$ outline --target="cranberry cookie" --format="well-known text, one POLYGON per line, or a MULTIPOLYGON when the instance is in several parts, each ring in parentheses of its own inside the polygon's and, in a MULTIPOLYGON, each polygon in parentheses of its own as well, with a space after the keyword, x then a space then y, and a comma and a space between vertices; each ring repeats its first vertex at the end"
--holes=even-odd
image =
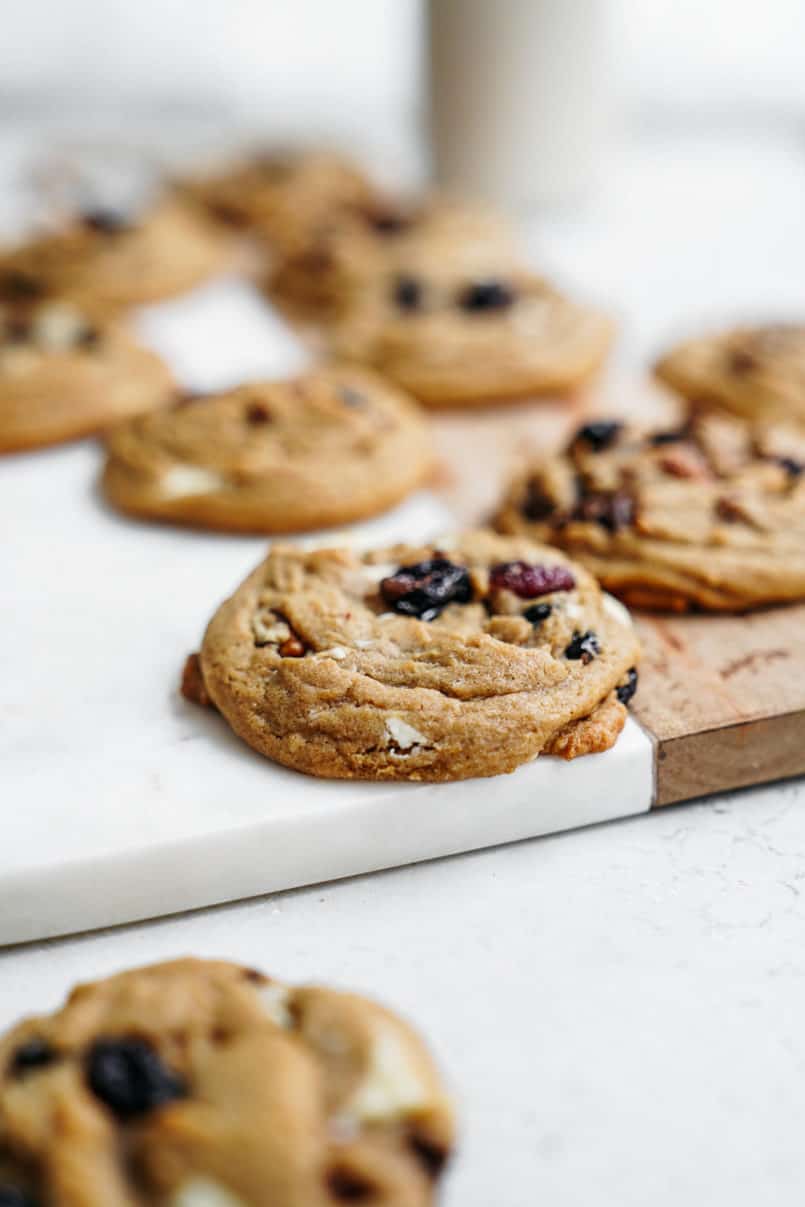
POLYGON ((227 265, 230 255, 229 241, 191 207, 175 198, 167 198, 139 217, 108 210, 92 210, 79 216, 66 229, 33 240, 0 256, 0 296, 32 294, 74 298, 100 308, 116 308, 159 300, 192 288, 227 265))
POLYGON ((430 1057, 416 1034, 392 1013, 363 998, 318 987, 291 988, 250 969, 223 962, 184 959, 125 972, 75 989, 55 1015, 24 1020, 0 1041, 0 1203, 13 1207, 320 1207, 360 1201, 384 1207, 427 1207, 435 1202, 438 1181, 455 1139, 452 1111, 430 1057))
POLYGON ((198 660, 190 659, 185 671, 184 694, 217 707, 238 735, 260 752, 297 770, 323 777, 443 781, 508 772, 542 752, 572 757, 611 747, 624 723, 624 702, 633 690, 638 643, 625 608, 603 595, 592 577, 557 551, 523 540, 479 531, 439 545, 403 546, 362 554, 341 548, 311 552, 279 545, 218 610, 207 629, 198 660))
POLYGON ((165 403, 175 389, 169 370, 157 356, 131 341, 124 331, 113 324, 101 322, 73 303, 49 301, 8 304, 0 299, 0 451, 10 451, 70 440, 93 432, 115 420, 165 403))
POLYGON ((738 328, 723 333, 686 342, 672 349, 656 365, 656 374, 661 380, 693 403, 721 407, 745 418, 805 422, 805 325, 792 323, 738 328))
POLYGON ((429 431, 417 406, 397 390, 361 369, 332 366, 291 381, 248 384, 219 395, 187 396, 169 409, 139 417, 116 428, 108 436, 108 458, 103 478, 104 493, 118 509, 142 517, 213 528, 267 533, 299 531, 349 522, 379 513, 421 485, 432 466, 429 431))
POLYGON ((614 333, 610 321, 600 313, 570 301, 537 276, 505 269, 500 276, 477 276, 466 271, 463 252, 458 251, 432 262, 424 272, 418 268, 379 279, 361 291, 346 314, 332 329, 330 342, 339 355, 373 366, 429 406, 457 406, 573 391, 601 366, 614 333))
POLYGON ((416 205, 377 197, 367 201, 332 209, 310 232, 306 244, 280 258, 266 281, 266 292, 288 312, 290 317, 310 321, 333 321, 372 280, 394 281, 401 277, 426 278, 434 264, 450 261, 456 271, 460 266, 468 277, 484 279, 505 267, 515 269, 516 251, 510 229, 495 212, 437 197, 416 205))
POLYGON ((632 606, 679 611, 694 609, 736 611, 805 597, 805 433, 789 428, 753 425, 733 417, 714 413, 694 416, 683 428, 645 432, 617 421, 596 421, 581 427, 562 455, 534 465, 514 480, 497 518, 497 528, 508 533, 521 533, 559 545, 594 573, 604 586, 632 606))

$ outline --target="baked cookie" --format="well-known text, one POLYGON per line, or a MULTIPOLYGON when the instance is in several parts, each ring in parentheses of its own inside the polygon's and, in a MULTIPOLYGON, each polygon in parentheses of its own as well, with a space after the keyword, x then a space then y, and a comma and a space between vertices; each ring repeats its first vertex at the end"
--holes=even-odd
POLYGON ((463 271, 468 278, 483 280, 505 268, 513 272, 518 258, 511 231, 499 215, 487 209, 436 197, 416 204, 377 197, 360 203, 332 208, 310 232, 306 244, 280 257, 265 282, 266 293, 294 318, 328 322, 338 317, 374 278, 382 278, 386 284, 404 276, 427 279, 434 267, 448 260, 455 272, 463 271))
POLYGON ((142 517, 215 528, 268 533, 301 531, 358 520, 392 506, 422 483, 432 466, 429 432, 419 409, 397 390, 361 369, 331 366, 291 381, 251 383, 221 394, 181 398, 172 408, 140 416, 108 434, 108 458, 102 481, 106 496, 121 510, 142 517))
POLYGON ((601 365, 613 336, 612 324, 604 315, 568 300, 539 277, 505 268, 501 275, 478 277, 465 271, 462 252, 428 263, 427 273, 418 269, 380 278, 362 290, 344 317, 331 328, 331 346, 339 355, 373 366, 429 406, 457 406, 549 394, 565 394, 586 381, 601 365))
POLYGON ((693 403, 724 408, 740 416, 753 419, 805 422, 805 324, 779 324, 763 326, 742 327, 683 343, 670 350, 658 363, 655 370, 658 378, 693 403))
POLYGON ((754 425, 721 413, 697 415, 680 429, 645 431, 617 421, 593 421, 580 429, 562 455, 532 466, 514 480, 496 520, 502 532, 524 534, 559 545, 586 566, 606 587, 632 606, 677 611, 692 609, 736 611, 805 597, 805 433, 792 428, 754 425))
POLYGON ((321 777, 443 781, 508 772, 542 752, 570 757, 611 747, 626 720, 621 698, 628 698, 639 645, 627 613, 616 601, 603 597, 593 578, 557 551, 520 539, 480 531, 433 545, 396 547, 363 554, 346 549, 310 551, 278 545, 216 613, 205 634, 199 658, 185 666, 184 695, 216 706, 239 736, 263 754, 292 768, 321 777))
POLYGON ((36 296, 70 297, 100 308, 116 308, 159 300, 189 289, 226 267, 230 256, 230 242, 190 206, 177 198, 169 197, 137 217, 109 210, 93 210, 78 216, 68 227, 55 233, 46 234, 0 256, 0 299, 36 296))
POLYGON ((100 321, 73 303, 50 301, 9 304, 0 300, 0 453, 70 440, 93 432, 109 423, 167 402, 175 388, 168 368, 155 354, 137 345, 117 325, 100 321))
POLYGON ((357 1201, 392 1207, 427 1207, 435 1201, 438 1180, 454 1141, 452 1110, 431 1059, 417 1035, 392 1013, 363 998, 318 987, 290 988, 251 969, 224 962, 184 959, 125 972, 75 989, 57 1013, 23 1021, 0 1041, 0 1203, 7 1207, 325 1207, 357 1201))
POLYGON ((205 207, 208 213, 226 227, 252 231, 277 249, 290 253, 307 244, 312 231, 340 207, 369 203, 375 195, 374 187, 356 164, 336 154, 320 151, 276 151, 256 154, 230 166, 219 173, 185 183, 184 189, 205 207))

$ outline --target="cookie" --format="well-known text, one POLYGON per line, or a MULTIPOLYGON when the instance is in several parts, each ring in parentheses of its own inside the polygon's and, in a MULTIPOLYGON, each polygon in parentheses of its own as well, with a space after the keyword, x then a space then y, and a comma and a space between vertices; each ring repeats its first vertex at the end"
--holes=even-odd
POLYGON ((184 694, 199 700, 206 696, 240 737, 264 755, 297 770, 322 777, 443 781, 508 772, 542 752, 572 757, 611 747, 624 723, 626 710, 616 696, 638 658, 638 643, 627 613, 616 601, 603 597, 593 578, 559 552, 519 539, 478 532, 433 545, 396 547, 362 554, 346 549, 305 550, 278 545, 212 618, 197 661, 191 660, 185 671, 184 694))
POLYGON ((693 403, 719 407, 745 418, 805 423, 805 325, 792 323, 739 328, 682 343, 668 352, 655 366, 658 378, 693 403))
POLYGON ((133 342, 120 327, 98 319, 73 303, 49 301, 11 304, 0 302, 0 451, 10 451, 70 440, 93 432, 115 420, 164 404, 172 394, 175 387, 169 370, 157 356, 133 342))
POLYGON ((350 522, 385 510, 423 483, 432 466, 429 431, 416 404, 372 374, 354 368, 332 366, 291 381, 253 383, 221 394, 181 399, 170 409, 137 417, 109 433, 103 485, 107 497, 118 509, 141 517, 214 528, 267 533, 299 531, 350 522))
POLYGON ((601 366, 612 338, 612 323, 602 314, 568 300, 539 277, 506 269, 501 275, 477 277, 465 270, 461 252, 429 263, 426 272, 418 267, 378 280, 361 292, 348 312, 331 329, 330 344, 337 353, 375 368, 430 406, 460 406, 550 394, 564 394, 583 384, 601 366))
POLYGON ((290 253, 307 244, 312 231, 341 207, 370 203, 376 191, 358 166, 342 156, 322 151, 278 152, 257 153, 214 174, 184 183, 187 192, 201 202, 209 214, 227 227, 252 231, 278 250, 290 253))
POLYGON ((392 1207, 427 1207, 435 1201, 438 1181, 455 1139, 452 1111, 434 1066, 419 1037, 390 1011, 360 997, 319 987, 290 987, 251 969, 224 962, 184 959, 125 972, 75 989, 55 1014, 23 1021, 0 1041, 0 1202, 15 1207, 136 1207, 325 1207, 357 1201, 392 1207))
POLYGON ((99 308, 116 308, 154 301, 188 290, 226 267, 230 256, 229 242, 189 206, 174 198, 167 198, 140 216, 95 209, 79 216, 63 230, 37 238, 0 256, 0 299, 15 300, 21 293, 73 298, 99 308))
POLYGON ((679 429, 647 431, 618 421, 593 421, 580 429, 562 455, 533 465, 513 481, 497 518, 497 527, 505 533, 518 533, 555 543, 581 562, 610 590, 632 606, 679 611, 692 609, 740 611, 761 605, 805 598, 805 433, 790 427, 751 424, 728 415, 712 413, 695 416, 679 429))
POLYGON ((415 204, 378 197, 366 202, 334 208, 311 230, 305 245, 279 258, 264 284, 268 296, 295 319, 332 322, 376 277, 391 281, 404 276, 428 277, 433 269, 447 260, 470 277, 482 279, 506 266, 513 270, 518 259, 513 237, 506 223, 494 211, 437 197, 415 204))

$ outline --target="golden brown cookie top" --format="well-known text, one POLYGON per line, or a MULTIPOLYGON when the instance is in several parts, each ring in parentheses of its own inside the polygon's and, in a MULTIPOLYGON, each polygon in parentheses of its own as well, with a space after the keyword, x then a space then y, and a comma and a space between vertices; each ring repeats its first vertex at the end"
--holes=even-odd
POLYGON ((362 998, 317 987, 291 988, 254 970, 222 962, 185 959, 130 971, 74 990, 63 1007, 52 1016, 23 1021, 0 1041, 0 1186, 19 1206, 80 1203, 90 1207, 264 1207, 325 1207, 358 1199, 401 1207, 430 1204, 454 1138, 453 1114, 429 1055, 414 1032, 389 1011, 362 998))
POLYGON ((418 262, 409 269, 379 279, 357 295, 353 305, 331 331, 332 346, 342 355, 367 362, 408 389, 421 400, 435 405, 501 399, 569 389, 583 381, 602 362, 612 335, 612 325, 601 313, 570 301, 542 279, 502 262, 500 273, 480 276, 467 270, 465 253, 459 251, 418 262))
POLYGON ((685 342, 671 349, 656 366, 657 377, 695 403, 721 406, 748 418, 805 422, 805 324, 777 323, 763 326, 746 326, 685 342))
POLYGON ((240 733, 272 756, 315 773, 383 778, 448 779, 509 769, 534 756, 566 723, 588 715, 618 684, 637 658, 638 642, 624 609, 604 597, 592 577, 557 550, 483 531, 427 545, 401 546, 362 554, 341 548, 309 552, 279 545, 213 618, 200 656, 206 692, 240 733), (292 759, 281 744, 288 737, 292 759))
POLYGON ((615 420, 595 420, 580 428, 562 455, 532 466, 513 483, 498 518, 506 531, 529 531, 543 539, 596 544, 617 537, 676 543, 687 547, 766 551, 781 558, 789 551, 801 556, 805 545, 805 434, 782 426, 752 425, 726 415, 695 415, 685 426, 671 430, 646 430, 615 420))
POLYGON ((372 374, 350 366, 330 366, 290 381, 256 382, 219 394, 182 397, 173 407, 138 418, 115 429, 108 436, 109 459, 104 480, 111 498, 125 508, 169 516, 172 502, 215 495, 235 525, 240 505, 244 523, 251 517, 258 528, 261 516, 267 531, 289 531, 339 521, 366 495, 366 511, 382 510, 388 494, 402 495, 419 483, 431 466, 429 433, 419 410, 407 397, 372 374))

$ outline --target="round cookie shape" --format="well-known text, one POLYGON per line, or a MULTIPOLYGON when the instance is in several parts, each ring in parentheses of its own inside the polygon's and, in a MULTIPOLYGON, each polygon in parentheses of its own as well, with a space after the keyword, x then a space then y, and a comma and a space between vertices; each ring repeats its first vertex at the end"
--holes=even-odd
POLYGON ((477 275, 465 271, 460 251, 428 264, 426 272, 415 265, 380 279, 360 291, 353 304, 329 332, 332 346, 338 354, 372 366, 428 405, 449 407, 571 392, 590 378, 603 362, 613 335, 612 323, 599 312, 568 300, 543 280, 503 263, 498 274, 477 275))
POLYGON ((101 320, 73 302, 32 300, 29 304, 0 302, 0 452, 14 451, 70 440, 95 432, 109 423, 166 403, 175 388, 170 371, 156 355, 134 343, 120 327, 101 320))
POLYGON ((585 565, 608 589, 632 606, 672 611, 705 610, 738 612, 757 606, 805 598, 805 432, 796 428, 748 422, 716 412, 694 415, 684 426, 670 430, 645 430, 617 420, 598 420, 581 427, 562 454, 530 466, 513 480, 495 521, 499 531, 524 534, 557 544, 585 565))
POLYGON ((36 238, 0 257, 0 300, 14 301, 22 289, 61 298, 68 297, 101 309, 114 309, 159 300, 188 290, 226 267, 230 257, 230 243, 190 205, 170 195, 141 215, 128 215, 106 210, 90 210, 79 216, 65 229, 36 238))
POLYGON ((226 227, 251 231, 279 250, 290 253, 306 245, 313 230, 344 206, 371 204, 376 191, 358 166, 345 157, 325 151, 287 151, 277 150, 253 154, 215 174, 186 182, 184 188, 204 206, 211 216, 226 227))
POLYGON ((387 282, 410 279, 426 279, 433 267, 449 261, 457 271, 459 266, 468 278, 483 280, 507 267, 513 272, 518 258, 510 228, 497 213, 486 208, 436 196, 417 203, 378 197, 332 210, 310 233, 304 245, 277 260, 264 285, 270 298, 281 305, 292 319, 332 322, 378 277, 387 282))
POLYGON ((290 987, 251 969, 219 961, 184 959, 129 971, 73 990, 63 1007, 51 1016, 27 1019, 0 1040, 0 1201, 24 1205, 77 1203, 90 1207, 331 1207, 363 1200, 387 1207, 427 1207, 434 1203, 438 1181, 454 1142, 453 1112, 432 1061, 419 1037, 393 1013, 363 998, 318 987, 290 987))
POLYGON ((764 326, 742 327, 685 342, 671 349, 655 366, 656 375, 663 382, 694 404, 725 409, 741 417, 760 420, 805 423, 805 323, 778 323, 764 326))
POLYGON ((170 408, 134 419, 108 433, 103 489, 117 508, 139 517, 219 529, 249 532, 286 533, 341 524, 376 514, 398 502, 422 483, 432 466, 429 433, 419 408, 399 391, 359 368, 330 366, 290 381, 251 383, 222 394, 186 397, 170 408))
POLYGON ((639 647, 627 613, 616 601, 604 598, 593 578, 559 552, 524 540, 478 531, 434 546, 400 546, 362 554, 346 549, 303 550, 278 545, 216 613, 205 634, 198 662, 190 661, 184 681, 185 695, 214 704, 239 736, 267 757, 306 773, 337 778, 446 781, 508 772, 542 752, 572 757, 612 746, 625 721, 625 711, 615 694, 638 659, 639 647))

